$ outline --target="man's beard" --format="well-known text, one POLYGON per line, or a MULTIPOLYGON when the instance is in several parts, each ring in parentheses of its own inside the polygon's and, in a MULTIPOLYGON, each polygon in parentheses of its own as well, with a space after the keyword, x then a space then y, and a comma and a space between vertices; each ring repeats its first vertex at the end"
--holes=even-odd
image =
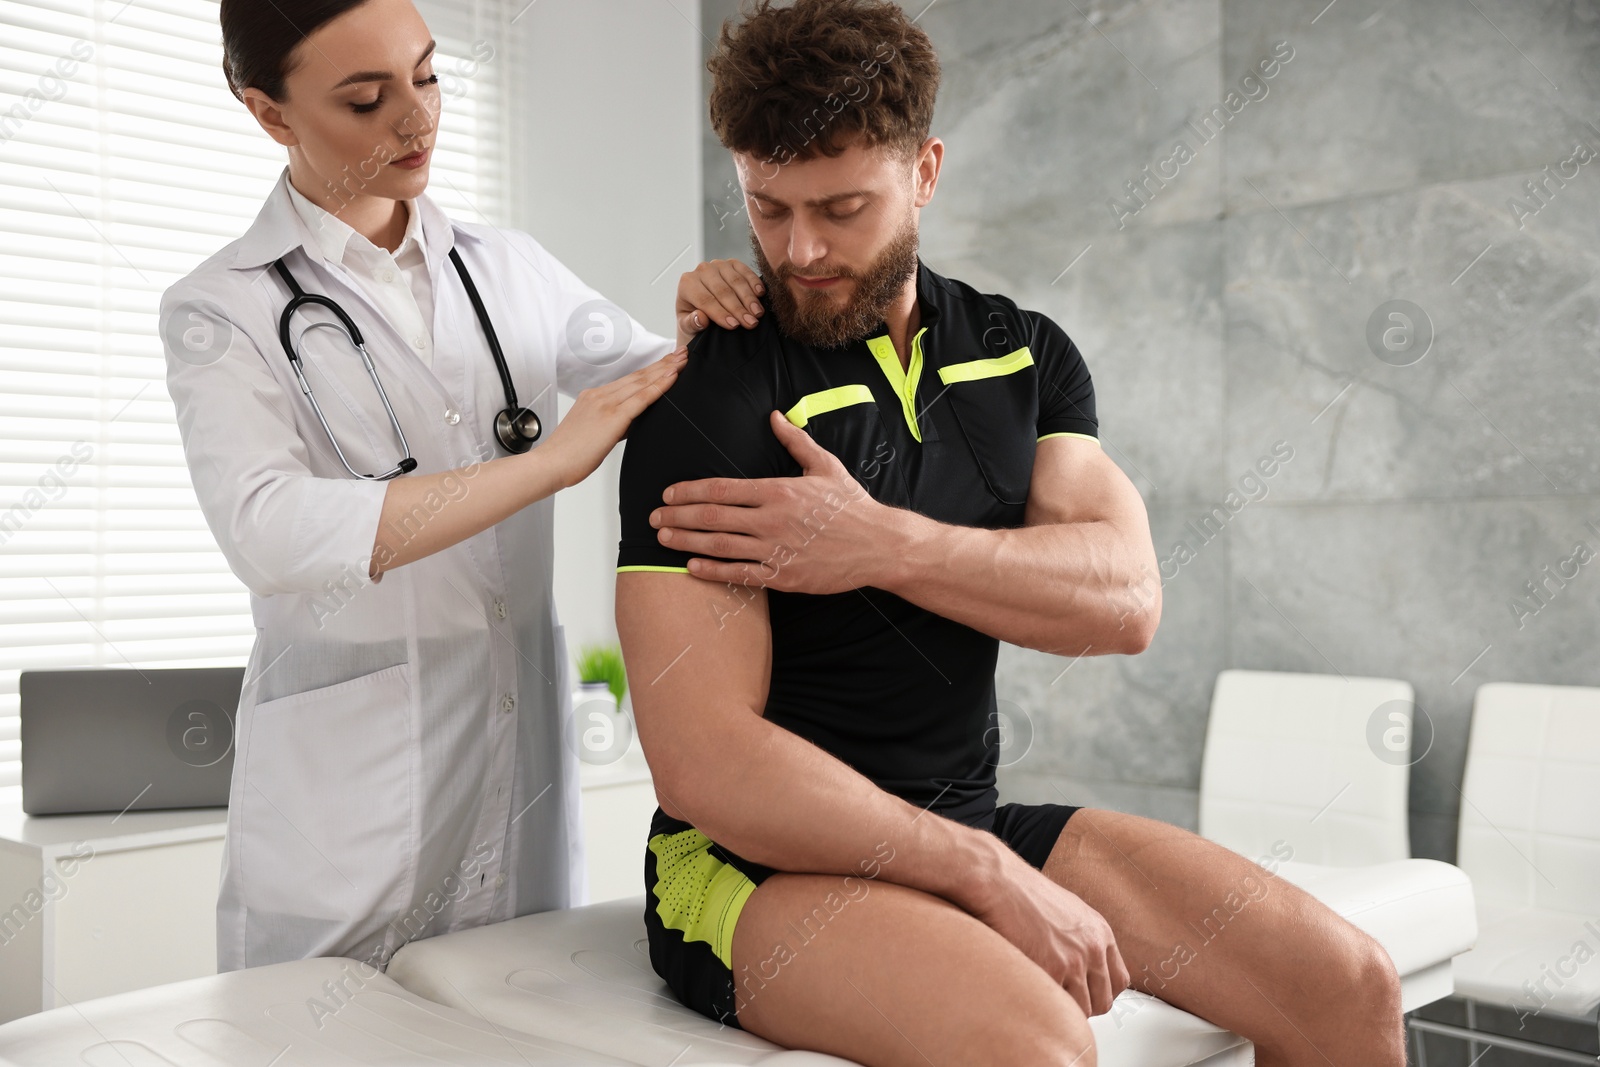
POLYGON ((776 270, 768 260, 752 231, 751 246, 784 335, 814 347, 833 348, 864 339, 885 320, 888 310, 901 295, 906 282, 917 274, 918 262, 918 230, 911 219, 870 266, 861 272, 839 268, 826 272, 830 275, 854 281, 854 292, 843 308, 838 307, 828 291, 806 292, 798 300, 789 283, 795 271, 790 263, 776 270))

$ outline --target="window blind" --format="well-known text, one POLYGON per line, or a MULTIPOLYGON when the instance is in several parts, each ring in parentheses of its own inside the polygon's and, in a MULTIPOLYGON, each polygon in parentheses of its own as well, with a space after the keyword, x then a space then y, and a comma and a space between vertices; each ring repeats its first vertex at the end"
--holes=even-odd
MULTIPOLYGON (((167 389, 156 313, 162 290, 247 229, 286 163, 284 150, 262 132, 222 79, 217 0, 0 0, 0 431, 0 787, 19 783, 18 676, 27 669, 244 665, 254 634, 246 593, 217 548, 194 498, 167 389)), ((418 5, 434 34, 444 104, 428 193, 452 218, 505 224, 508 56, 503 53, 506 0, 423 0, 418 5)))

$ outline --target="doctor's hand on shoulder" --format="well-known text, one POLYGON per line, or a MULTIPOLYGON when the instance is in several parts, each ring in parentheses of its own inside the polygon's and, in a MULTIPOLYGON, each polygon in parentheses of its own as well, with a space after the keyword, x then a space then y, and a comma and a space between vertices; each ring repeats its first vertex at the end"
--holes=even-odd
POLYGON ((535 458, 508 456, 484 465, 489 485, 505 480, 504 491, 475 494, 449 521, 432 523, 418 535, 391 538, 400 517, 410 514, 454 473, 395 479, 386 495, 368 576, 376 583, 384 573, 449 546, 500 521, 525 505, 577 484, 592 474, 626 435, 631 422, 670 388, 688 358, 683 345, 712 323, 754 328, 764 310, 756 297, 765 291, 759 275, 739 260, 709 260, 681 276, 677 296, 678 350, 649 365, 606 384, 581 391, 566 417, 561 420, 535 458))
POLYGON ((759 299, 766 291, 761 275, 738 259, 710 260, 681 276, 676 299, 677 341, 680 347, 712 324, 731 329, 742 327, 748 329, 756 327, 765 310, 759 299))
POLYGON ((669 389, 687 360, 687 351, 681 348, 658 361, 604 385, 580 391, 566 417, 561 420, 544 446, 545 458, 559 479, 559 488, 568 488, 577 484, 594 472, 626 434, 631 422, 669 389))

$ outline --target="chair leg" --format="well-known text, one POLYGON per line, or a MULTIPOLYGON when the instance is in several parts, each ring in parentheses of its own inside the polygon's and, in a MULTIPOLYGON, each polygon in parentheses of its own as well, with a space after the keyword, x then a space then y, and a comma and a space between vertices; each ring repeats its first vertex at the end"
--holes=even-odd
MULTIPOLYGON (((1466 998, 1465 1003, 1467 1029, 1476 1032, 1478 1028, 1476 1021, 1476 1002, 1466 998)), ((1474 1040, 1468 1040, 1468 1064, 1475 1064, 1479 1057, 1479 1050, 1478 1043, 1474 1040)))
POLYGON ((1493 1048, 1502 1048, 1556 1062, 1587 1065, 1593 1067, 1598 1061, 1594 1055, 1497 1034, 1471 1031, 1460 1026, 1423 1019, 1412 1020, 1412 1030, 1452 1037, 1465 1042, 1472 1041, 1475 1037, 1478 1044, 1485 1046, 1483 1055, 1493 1048))
POLYGON ((1404 1024, 1409 1031, 1415 1050, 1414 1067, 1427 1067, 1426 1048, 1422 1031, 1410 1026, 1411 1018, 1409 1014, 1404 1017, 1404 1024))

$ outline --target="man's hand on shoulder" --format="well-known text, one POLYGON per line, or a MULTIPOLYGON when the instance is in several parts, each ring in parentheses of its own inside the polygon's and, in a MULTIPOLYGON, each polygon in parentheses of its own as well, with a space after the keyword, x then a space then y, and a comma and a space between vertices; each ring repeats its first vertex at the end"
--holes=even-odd
POLYGON ((894 547, 912 514, 879 503, 855 480, 839 460, 776 410, 769 417, 773 433, 802 468, 801 477, 757 479, 712 478, 677 483, 664 490, 664 505, 650 515, 661 544, 674 550, 723 559, 694 558, 687 565, 694 576, 711 581, 813 594, 834 593, 864 586, 882 586, 898 555, 894 547))

